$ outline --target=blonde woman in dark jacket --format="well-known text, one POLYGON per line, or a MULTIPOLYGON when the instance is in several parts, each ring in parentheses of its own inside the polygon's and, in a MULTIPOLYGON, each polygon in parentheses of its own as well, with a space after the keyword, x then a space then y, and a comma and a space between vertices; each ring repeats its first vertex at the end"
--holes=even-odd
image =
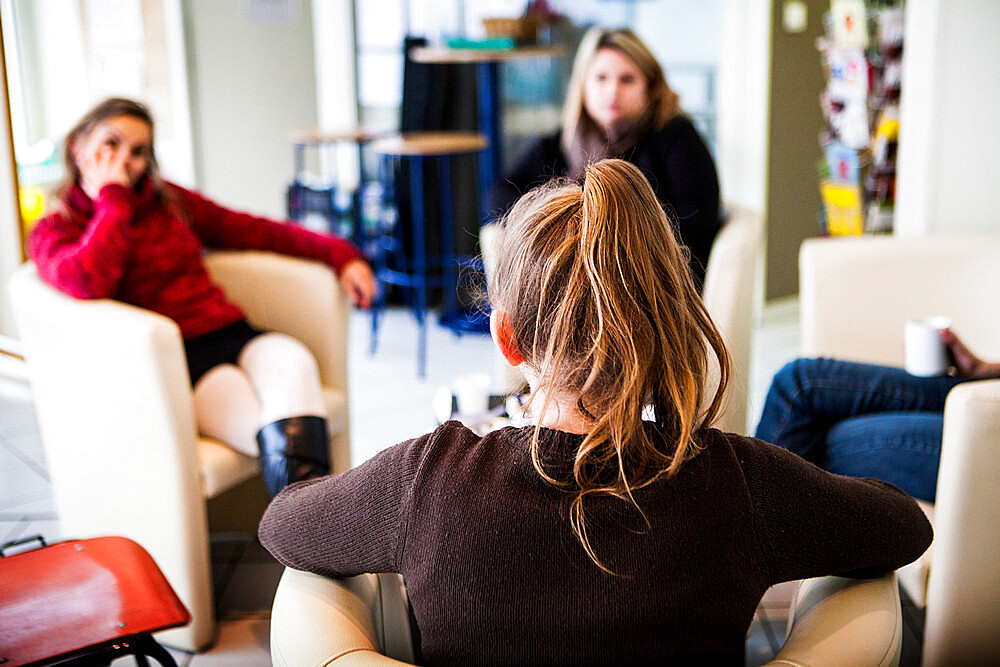
POLYGON ((623 158, 638 167, 648 180, 661 204, 669 211, 679 241, 691 251, 690 266, 700 288, 713 241, 721 225, 719 184, 715 164, 703 140, 682 110, 676 93, 671 89, 657 60, 642 41, 628 29, 606 30, 594 27, 585 35, 578 49, 564 106, 561 130, 536 142, 490 191, 490 208, 498 215, 506 212, 523 193, 555 176, 581 177, 588 163, 607 157, 623 158))

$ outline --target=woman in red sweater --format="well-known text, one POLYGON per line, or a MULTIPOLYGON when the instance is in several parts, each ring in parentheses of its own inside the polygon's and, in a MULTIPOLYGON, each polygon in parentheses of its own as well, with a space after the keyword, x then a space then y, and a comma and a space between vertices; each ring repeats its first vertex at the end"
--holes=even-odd
POLYGON ((310 352, 298 341, 284 334, 259 332, 248 324, 241 310, 213 283, 202 261, 203 248, 268 250, 330 264, 355 305, 368 308, 376 289, 374 275, 356 248, 344 240, 312 233, 300 228, 226 209, 199 195, 159 178, 154 151, 154 123, 147 106, 131 100, 113 97, 92 108, 67 135, 64 152, 67 179, 58 192, 58 210, 40 221, 28 239, 28 250, 43 280, 73 297, 84 299, 112 298, 165 315, 177 322, 184 340, 199 429, 249 455, 259 455, 268 489, 274 495, 289 482, 329 473, 328 432, 318 370, 310 352))

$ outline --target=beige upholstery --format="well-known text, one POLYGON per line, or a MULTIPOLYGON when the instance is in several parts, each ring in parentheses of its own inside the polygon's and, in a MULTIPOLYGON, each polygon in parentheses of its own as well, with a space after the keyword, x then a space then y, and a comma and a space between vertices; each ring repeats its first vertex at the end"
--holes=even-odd
MULTIPOLYGON (((405 597, 398 575, 362 575, 345 579, 332 579, 286 568, 277 590, 271 616, 271 656, 275 667, 337 664, 366 666, 412 664, 413 654, 405 597)), ((901 642, 901 612, 894 574, 875 579, 861 580, 827 577, 802 581, 789 610, 788 637, 772 665, 898 665, 901 642)))
POLYGON ((727 221, 714 240, 708 262, 702 296, 706 308, 724 338, 732 360, 732 374, 726 397, 726 409, 715 425, 721 431, 748 434, 747 422, 751 349, 754 310, 757 300, 755 295, 763 230, 761 216, 748 209, 731 206, 727 221))
MULTIPOLYGON (((762 233, 761 216, 747 209, 732 207, 727 221, 714 241, 709 258, 703 293, 703 301, 726 342, 733 361, 732 380, 727 391, 726 409, 715 425, 722 430, 742 434, 747 434, 748 390, 755 293, 762 233)), ((497 388, 506 392, 517 390, 526 382, 520 372, 508 364, 497 351, 495 358, 494 382, 497 388)), ((499 226, 490 224, 480 229, 480 243, 487 277, 491 277, 495 268, 499 241, 499 226)))
POLYGON ((400 576, 389 574, 366 574, 343 579, 333 579, 286 568, 278 587, 272 609, 270 646, 273 665, 277 667, 298 667, 304 665, 324 665, 334 661, 344 665, 390 665, 413 664, 414 654, 405 594, 400 576))
MULTIPOLYGON (((904 321, 909 318, 938 314, 950 316, 955 331, 983 358, 1000 361, 1000 309, 996 309, 993 296, 1000 288, 1000 236, 920 237, 916 238, 870 237, 806 240, 800 253, 800 293, 802 353, 807 356, 825 356, 902 366, 904 321)), ((930 550, 917 563, 900 571, 900 581, 918 604, 926 604, 924 664, 982 664, 1000 659, 1000 496, 996 493, 1000 476, 1000 380, 962 384, 950 393, 945 406, 944 432, 935 506, 923 505, 935 526, 932 568, 930 550)))
MULTIPOLYGON (((213 615, 205 501, 258 473, 257 461, 220 444, 197 436, 189 380, 179 330, 173 321, 154 313, 111 300, 76 300, 43 283, 30 263, 17 270, 9 285, 12 305, 26 355, 39 425, 63 535, 79 538, 110 534, 127 536, 143 545, 152 555, 194 618, 189 626, 164 633, 161 641, 186 650, 202 650, 214 640, 215 623, 213 615)), ((317 359, 330 413, 332 431, 331 455, 336 470, 349 468, 346 355, 348 299, 329 269, 319 264, 258 252, 224 252, 206 259, 213 276, 256 326, 293 335, 309 347, 317 359)))
POLYGON ((803 580, 798 586, 789 611, 787 634, 783 647, 769 665, 800 665, 845 666, 866 665, 889 666, 899 664, 902 640, 902 617, 896 575, 892 574, 880 578, 859 580, 832 576, 803 580))

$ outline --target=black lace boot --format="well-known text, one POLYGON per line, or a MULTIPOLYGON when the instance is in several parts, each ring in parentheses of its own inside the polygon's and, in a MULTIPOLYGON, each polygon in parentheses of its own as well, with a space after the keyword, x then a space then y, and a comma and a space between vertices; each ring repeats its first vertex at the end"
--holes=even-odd
POLYGON ((314 416, 298 416, 278 420, 262 427, 256 437, 260 450, 260 463, 263 477, 269 494, 273 497, 290 483, 325 475, 330 472, 329 447, 329 437, 326 418, 314 416))

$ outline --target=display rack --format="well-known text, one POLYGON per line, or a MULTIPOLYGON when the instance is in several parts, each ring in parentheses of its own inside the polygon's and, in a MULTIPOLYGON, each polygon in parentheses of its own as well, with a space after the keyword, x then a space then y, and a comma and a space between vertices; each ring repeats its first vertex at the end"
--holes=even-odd
POLYGON ((832 0, 830 10, 825 17, 825 35, 816 44, 822 56, 827 84, 821 96, 821 105, 827 125, 819 137, 824 153, 819 169, 822 208, 820 216, 821 233, 835 235, 891 232, 895 194, 896 156, 899 128, 900 75, 903 43, 903 1, 832 0))

